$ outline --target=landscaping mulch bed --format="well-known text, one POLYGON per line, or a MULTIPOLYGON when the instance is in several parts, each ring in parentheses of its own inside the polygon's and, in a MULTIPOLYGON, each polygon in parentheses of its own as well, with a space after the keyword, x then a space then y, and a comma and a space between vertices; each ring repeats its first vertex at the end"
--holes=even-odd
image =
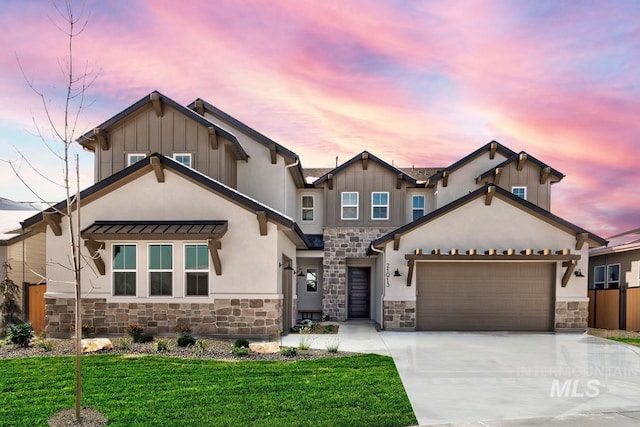
POLYGON ((613 330, 593 328, 589 328, 587 332, 590 336, 591 335, 603 338, 640 338, 640 332, 629 331, 623 330, 613 330))

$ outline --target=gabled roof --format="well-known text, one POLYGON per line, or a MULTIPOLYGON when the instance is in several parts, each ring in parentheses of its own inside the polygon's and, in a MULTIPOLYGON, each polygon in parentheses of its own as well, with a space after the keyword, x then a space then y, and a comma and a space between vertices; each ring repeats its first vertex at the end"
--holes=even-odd
POLYGON ((317 186, 328 180, 329 175, 335 175, 341 172, 353 164, 366 158, 366 159, 374 162, 381 166, 385 169, 396 175, 401 174, 403 179, 411 184, 411 185, 416 186, 417 182, 413 177, 399 169, 385 162, 367 151, 363 151, 346 162, 324 174, 315 181, 312 185, 317 186))
POLYGON ((435 186, 436 182, 444 177, 445 172, 449 174, 484 154, 487 152, 499 153, 508 159, 516 153, 493 139, 492 141, 488 143, 466 156, 444 169, 434 174, 428 179, 427 186, 431 187, 435 186))
POLYGON ((289 158, 291 163, 298 161, 296 172, 299 174, 297 182, 304 184, 304 176, 298 155, 285 147, 281 145, 232 116, 219 109, 203 99, 199 98, 186 107, 203 116, 207 112, 226 123, 240 130, 251 137, 258 142, 269 148, 273 147, 276 153, 289 158))
POLYGON ((526 161, 531 162, 541 169, 549 168, 550 176, 554 178, 551 182, 557 182, 563 179, 565 175, 555 169, 551 167, 525 152, 521 151, 520 153, 516 153, 511 156, 506 160, 498 165, 490 169, 479 176, 476 180, 478 183, 494 175, 494 171, 498 168, 504 168, 512 163, 517 162, 522 158, 526 159, 526 161))
MULTIPOLYGON (((188 108, 181 105, 157 91, 153 91, 141 99, 111 118, 96 127, 101 130, 107 130, 114 125, 141 109, 152 103, 154 97, 157 97, 161 103, 169 106, 183 114, 187 117, 208 128, 211 127, 215 128, 216 133, 231 142, 237 157, 242 160, 247 160, 248 156, 240 144, 236 136, 188 108)), ((95 128, 84 134, 78 138, 78 142, 84 147, 92 151, 95 150, 96 141, 95 128)))
MULTIPOLYGON (((89 201, 100 197, 110 191, 112 187, 120 182, 125 182, 133 180, 153 170, 152 162, 156 161, 162 167, 167 168, 179 174, 220 195, 235 204, 253 212, 265 212, 267 219, 289 231, 290 238, 297 238, 304 248, 308 248, 309 242, 305 235, 294 220, 264 204, 241 193, 234 189, 223 184, 216 180, 193 169, 189 168, 174 160, 157 153, 155 153, 142 160, 116 173, 84 190, 80 194, 80 200, 89 201)), ((22 222, 23 229, 29 229, 43 222, 45 213, 54 213, 66 210, 66 201, 61 201, 52 207, 33 216, 22 222)))
POLYGON ((604 245, 606 240, 575 225, 511 193, 500 187, 490 184, 488 184, 472 192, 420 218, 376 239, 371 244, 367 254, 374 254, 371 250, 371 246, 380 248, 385 244, 394 240, 394 235, 401 235, 410 232, 415 229, 462 206, 471 201, 484 196, 489 192, 489 188, 493 188, 494 196, 508 202, 512 205, 525 211, 565 231, 574 233, 578 235, 586 233, 592 245, 604 245))
POLYGON ((640 250, 640 228, 613 235, 607 239, 607 246, 595 248, 590 251, 590 257, 595 256, 636 250, 640 250))

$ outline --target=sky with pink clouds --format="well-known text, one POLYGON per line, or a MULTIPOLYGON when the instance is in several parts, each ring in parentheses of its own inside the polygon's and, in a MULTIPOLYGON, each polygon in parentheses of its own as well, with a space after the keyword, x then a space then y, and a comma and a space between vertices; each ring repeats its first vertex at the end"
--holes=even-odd
MULTIPOLYGON (((567 178, 553 187, 552 212, 603 237, 640 226, 640 1, 577 1, 513 0, 401 1, 348 0, 313 2, 290 0, 251 1, 87 0, 84 8, 89 24, 75 43, 76 70, 88 66, 97 76, 87 95, 90 105, 79 116, 78 134, 91 129, 155 89, 184 105, 200 97, 299 154, 303 167, 330 167, 366 149, 396 166, 445 167, 493 139, 516 151, 525 151, 564 173, 567 178)), ((51 109, 59 111, 61 75, 58 63, 65 56, 66 38, 51 22, 60 22, 50 0, 28 0, 20 2, 0 1, 0 159, 19 159, 18 149, 46 176, 59 180, 62 167, 36 135, 34 120, 46 136, 48 130, 39 99, 32 93, 18 66, 18 57, 28 79, 45 92, 51 109)), ((17 180, 5 162, 0 162, 0 197, 24 201, 36 198, 17 180)), ((25 177, 48 201, 62 200, 63 191, 32 173, 24 161, 17 163, 25 177)), ((93 183, 93 156, 80 150, 82 187, 93 183)))

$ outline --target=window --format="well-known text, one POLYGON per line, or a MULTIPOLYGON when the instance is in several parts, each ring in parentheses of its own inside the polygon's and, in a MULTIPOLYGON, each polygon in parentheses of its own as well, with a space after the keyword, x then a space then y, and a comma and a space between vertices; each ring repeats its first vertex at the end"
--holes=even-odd
POLYGON ((185 268, 186 296, 208 296, 209 265, 209 254, 207 245, 203 244, 187 244, 185 247, 185 268))
POLYGON ((169 244, 151 244, 148 248, 148 264, 149 274, 150 296, 172 296, 173 263, 172 258, 173 247, 169 244))
POLYGON ((131 153, 127 154, 127 166, 129 166, 142 160, 146 157, 146 155, 142 153, 131 153))
POLYGON ((174 153, 173 158, 178 162, 188 167, 192 167, 192 157, 191 153, 174 153))
POLYGON ((414 195, 412 198, 412 221, 424 216, 425 206, 425 195, 414 195))
POLYGON ((318 290, 317 269, 307 269, 306 272, 306 291, 314 293, 319 291, 318 290))
POLYGON ((136 296, 136 245, 113 244, 113 259, 112 266, 113 276, 114 296, 136 296))
POLYGON ((607 265, 607 288, 620 288, 620 264, 613 264, 611 265, 607 265))
POLYGON ((372 192, 372 220, 385 220, 389 219, 389 192, 372 192))
POLYGON ((527 188, 523 186, 516 186, 512 187, 512 193, 516 196, 526 200, 526 192, 527 188))
POLYGON ((603 289, 605 286, 605 266, 596 266, 594 269, 594 287, 597 289, 603 289))
POLYGON ((342 192, 341 194, 342 198, 341 217, 342 220, 358 220, 358 198, 359 194, 356 192, 342 192))
POLYGON ((310 195, 305 195, 307 196, 302 196, 302 222, 314 222, 314 197, 310 195))

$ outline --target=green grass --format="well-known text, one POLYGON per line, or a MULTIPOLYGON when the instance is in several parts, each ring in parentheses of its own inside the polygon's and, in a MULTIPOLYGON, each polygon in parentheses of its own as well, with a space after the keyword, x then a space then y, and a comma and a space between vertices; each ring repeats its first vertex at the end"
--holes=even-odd
MULTIPOLYGON (((370 355, 291 362, 260 362, 252 361, 230 362, 145 356, 135 357, 102 355, 83 357, 83 406, 90 406, 102 412, 109 419, 109 426, 392 426, 413 425, 417 422, 392 359, 384 356, 370 355)), ((0 360, 0 426, 47 426, 47 418, 60 409, 74 407, 74 363, 72 357, 44 357, 0 360)))
POLYGON ((612 340, 626 343, 640 346, 640 338, 631 338, 613 337, 612 337, 607 338, 612 340))

